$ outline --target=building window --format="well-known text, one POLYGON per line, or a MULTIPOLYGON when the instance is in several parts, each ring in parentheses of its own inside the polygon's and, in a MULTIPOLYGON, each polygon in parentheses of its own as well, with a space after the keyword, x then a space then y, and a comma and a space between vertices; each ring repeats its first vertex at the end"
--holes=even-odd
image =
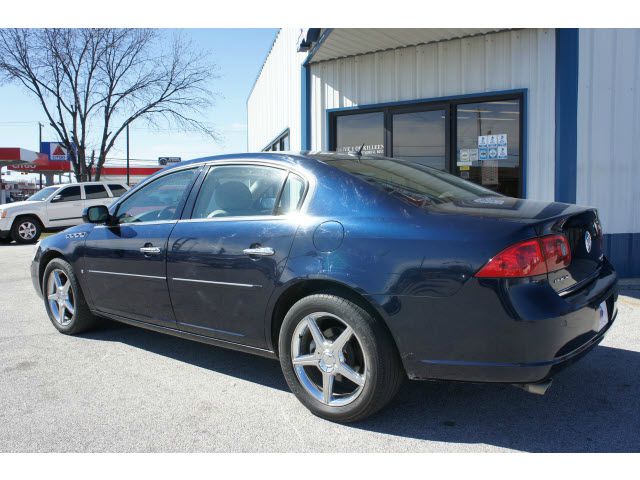
POLYGON ((263 147, 263 151, 290 151, 290 134, 289 129, 287 129, 277 137, 264 148, 263 147))
POLYGON ((392 117, 393 157, 409 160, 441 170, 447 169, 446 156, 446 111, 442 109, 401 113, 394 113, 392 117))
POLYGON ((523 195, 523 151, 522 146, 523 98, 522 94, 479 96, 430 102, 392 105, 381 108, 362 109, 331 112, 329 118, 329 149, 340 152, 358 151, 361 147, 363 153, 384 155, 408 160, 449 172, 505 195, 519 197, 523 195))
POLYGON ((521 189, 520 146, 520 100, 509 100, 464 104, 456 106, 456 160, 455 173, 464 178, 509 196, 518 197, 521 189))
POLYGON ((384 111, 360 114, 343 115, 336 117, 336 146, 335 150, 339 152, 359 152, 362 148, 362 153, 384 155, 385 148, 384 111))

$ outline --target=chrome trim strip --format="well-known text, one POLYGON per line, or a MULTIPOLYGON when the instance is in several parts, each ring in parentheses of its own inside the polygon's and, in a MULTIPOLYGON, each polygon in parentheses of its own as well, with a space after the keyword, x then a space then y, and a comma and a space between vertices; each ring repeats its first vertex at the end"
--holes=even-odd
POLYGON ((200 325, 196 325, 178 321, 177 324, 188 327, 197 329, 202 330, 219 333, 231 336, 240 337, 244 337, 245 335, 240 333, 234 332, 218 329, 207 327, 200 325))
POLYGON ((121 276, 125 276, 143 278, 157 279, 162 280, 166 280, 166 277, 162 276, 156 276, 136 274, 126 273, 115 272, 95 270, 87 270, 87 272, 94 273, 112 275, 121 276))
POLYGON ((104 224, 97 225, 93 228, 114 228, 130 226, 136 226, 153 225, 166 224, 175 223, 179 220, 174 219, 172 220, 160 220, 154 221, 140 222, 122 223, 111 225, 102 225, 104 224))
POLYGON ((180 219, 177 223, 211 222, 240 221, 267 221, 282 220, 294 220, 297 215, 265 215, 261 216, 257 215, 255 216, 233 216, 225 217, 203 218, 196 218, 180 219))
POLYGON ((262 285, 226 282, 214 281, 200 280, 196 279, 178 278, 175 277, 170 279, 174 281, 185 282, 202 283, 209 284, 222 285, 242 287, 249 288, 262 288, 262 285))

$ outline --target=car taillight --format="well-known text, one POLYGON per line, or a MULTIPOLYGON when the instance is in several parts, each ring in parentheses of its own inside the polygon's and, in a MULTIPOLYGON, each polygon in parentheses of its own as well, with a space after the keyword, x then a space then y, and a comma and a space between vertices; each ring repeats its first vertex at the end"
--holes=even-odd
POLYGON ((564 235, 548 235, 539 239, 541 245, 548 273, 570 266, 571 261, 571 253, 567 239, 564 235))
POLYGON ((525 277, 546 274, 567 267, 571 261, 571 255, 567 239, 562 235, 550 235, 541 238, 522 241, 507 248, 495 256, 476 273, 475 277, 486 278, 508 278, 525 277))

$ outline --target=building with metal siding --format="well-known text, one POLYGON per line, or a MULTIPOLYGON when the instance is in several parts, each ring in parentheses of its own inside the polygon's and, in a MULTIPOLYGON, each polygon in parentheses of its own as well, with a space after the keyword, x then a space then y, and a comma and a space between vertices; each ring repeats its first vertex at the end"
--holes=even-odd
POLYGON ((557 200, 597 206, 606 232, 607 252, 623 276, 640 276, 640 176, 637 157, 640 129, 640 30, 538 29, 501 30, 487 29, 282 29, 276 38, 248 100, 248 146, 250 150, 276 149, 286 144, 291 150, 352 149, 363 143, 369 151, 399 157, 411 157, 510 195, 542 200, 557 200), (509 139, 502 158, 477 158, 488 151, 475 142, 501 133, 509 139), (278 140, 288 133, 287 143, 278 140))

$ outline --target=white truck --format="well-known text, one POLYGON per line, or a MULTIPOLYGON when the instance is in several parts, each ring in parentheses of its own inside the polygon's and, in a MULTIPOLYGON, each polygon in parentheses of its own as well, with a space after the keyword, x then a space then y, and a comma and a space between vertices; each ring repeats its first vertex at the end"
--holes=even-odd
POLYGON ((24 201, 0 205, 0 243, 8 243, 13 240, 20 244, 35 243, 43 231, 56 231, 82 223, 82 214, 85 207, 96 205, 109 205, 118 197, 124 194, 129 188, 122 184, 114 182, 87 182, 52 186, 44 188, 24 201))

